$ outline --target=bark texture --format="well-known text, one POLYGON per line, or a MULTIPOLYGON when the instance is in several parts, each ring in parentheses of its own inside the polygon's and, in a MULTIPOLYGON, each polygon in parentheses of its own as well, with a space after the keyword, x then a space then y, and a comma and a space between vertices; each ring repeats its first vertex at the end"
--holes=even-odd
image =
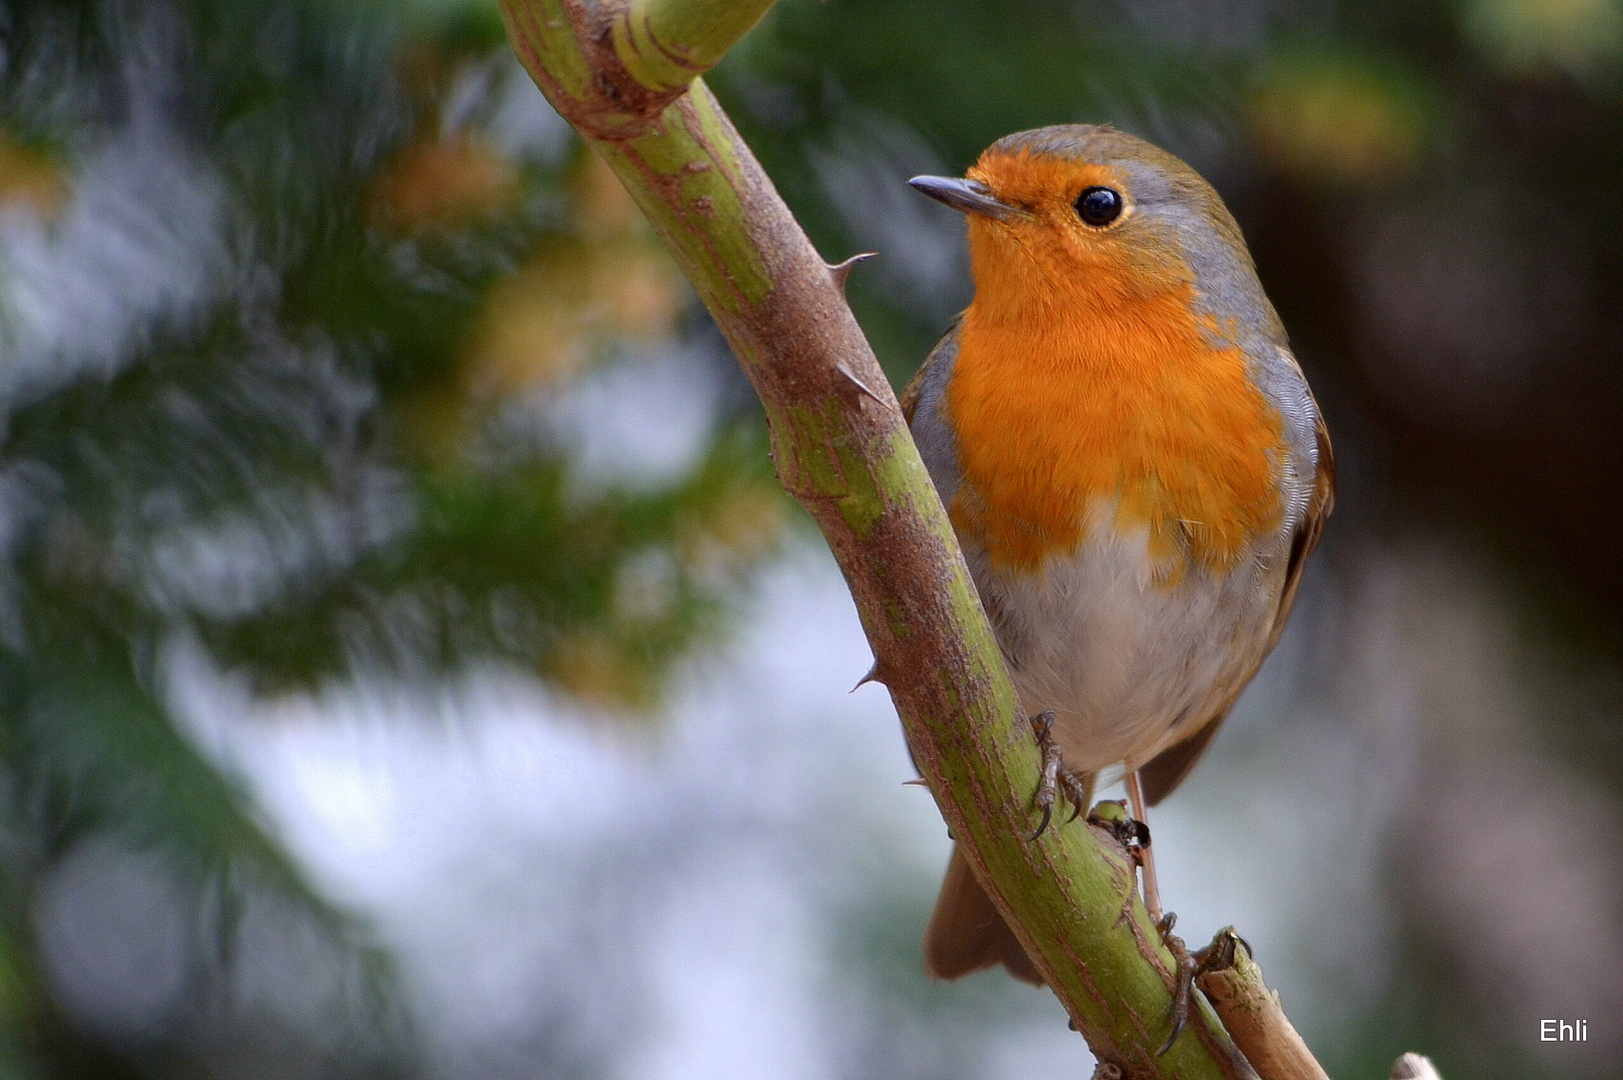
POLYGON ((1263 1080, 1330 1080, 1283 1012, 1279 996, 1264 984, 1261 972, 1230 927, 1220 932, 1208 950, 1218 959, 1196 981, 1222 1019, 1230 1036, 1263 1080))

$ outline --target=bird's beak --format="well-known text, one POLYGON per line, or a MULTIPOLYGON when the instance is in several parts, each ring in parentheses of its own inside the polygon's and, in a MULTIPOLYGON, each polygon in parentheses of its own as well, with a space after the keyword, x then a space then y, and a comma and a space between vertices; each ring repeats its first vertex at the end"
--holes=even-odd
POLYGON ((988 186, 976 180, 925 175, 912 178, 909 183, 913 188, 958 211, 990 217, 1002 221, 1009 221, 1030 216, 1027 211, 1003 202, 993 196, 988 186))

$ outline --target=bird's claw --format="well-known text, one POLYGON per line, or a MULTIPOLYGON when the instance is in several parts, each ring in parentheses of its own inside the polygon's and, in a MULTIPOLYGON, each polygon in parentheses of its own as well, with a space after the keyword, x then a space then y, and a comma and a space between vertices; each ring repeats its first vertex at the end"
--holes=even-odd
POLYGON ((1042 817, 1038 827, 1029 837, 1029 841, 1034 841, 1042 836, 1049 824, 1052 816, 1052 803, 1043 806, 1042 813, 1042 817))
POLYGON ((1055 716, 1051 709, 1029 718, 1042 756, 1041 780, 1034 798, 1035 806, 1043 811, 1040 823, 1029 839, 1034 842, 1044 833, 1051 822, 1058 792, 1063 791, 1064 795, 1073 805, 1073 812, 1067 823, 1076 819, 1091 800, 1091 786, 1088 781, 1064 767, 1060 748, 1050 733, 1055 716))
POLYGON ((1157 925, 1164 943, 1175 959, 1176 969, 1172 1003, 1169 1015, 1171 1030, 1167 1040, 1157 1052, 1158 1057, 1168 1052, 1186 1025, 1196 979, 1205 973, 1227 969, 1233 965, 1236 944, 1242 945, 1250 953, 1250 946, 1229 927, 1221 930, 1207 946, 1191 954, 1182 939, 1171 932, 1177 917, 1169 912, 1157 925))
POLYGON ((1050 822, 1055 799, 1058 774, 1061 766, 1061 751, 1050 733, 1055 714, 1049 710, 1031 717, 1030 721, 1042 756, 1041 778, 1035 797, 1035 804, 1042 809, 1042 820, 1030 839, 1034 841, 1043 834, 1050 822))
POLYGON ((1182 939, 1172 932, 1176 919, 1175 913, 1169 913, 1157 924, 1163 943, 1175 959, 1174 983, 1169 1018, 1171 1030, 1167 1039, 1157 1052, 1158 1057, 1168 1052, 1187 1023, 1191 994, 1199 963, 1190 953, 1182 939))
POLYGON ((1076 820, 1091 801, 1091 791, 1087 782, 1073 772, 1062 767, 1059 774, 1059 780, 1067 798, 1072 802, 1073 812, 1067 820, 1067 824, 1076 820))

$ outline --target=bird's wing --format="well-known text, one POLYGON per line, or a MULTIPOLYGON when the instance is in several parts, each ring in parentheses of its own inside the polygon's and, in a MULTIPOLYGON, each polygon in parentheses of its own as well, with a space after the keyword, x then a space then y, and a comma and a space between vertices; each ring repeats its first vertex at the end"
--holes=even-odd
POLYGON ((950 363, 956 356, 957 334, 960 321, 956 318, 923 362, 898 397, 905 419, 909 426, 913 425, 916 410, 926 382, 934 368, 943 363, 950 363))
POLYGON ((1279 639, 1296 597, 1306 559, 1318 542, 1324 522, 1334 508, 1335 470, 1332 443, 1321 413, 1316 420, 1317 467, 1314 486, 1304 518, 1293 539, 1284 583, 1266 646, 1235 692, 1204 722, 1195 726, 1187 738, 1163 751, 1140 769, 1140 777, 1147 801, 1153 806, 1169 795, 1193 769, 1242 690, 1252 679, 1279 639))

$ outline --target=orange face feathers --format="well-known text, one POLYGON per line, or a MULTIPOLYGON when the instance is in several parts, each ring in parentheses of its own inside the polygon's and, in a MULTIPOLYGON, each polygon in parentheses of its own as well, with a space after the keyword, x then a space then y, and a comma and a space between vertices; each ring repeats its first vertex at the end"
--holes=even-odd
POLYGON ((957 529, 982 541, 996 565, 1036 571, 1049 556, 1070 553, 1095 523, 1146 534, 1159 581, 1173 582, 1191 565, 1222 573, 1246 557, 1258 537, 1281 526, 1284 512, 1278 482, 1288 450, 1281 416, 1255 384, 1253 354, 1277 334, 1277 320, 1261 295, 1237 229, 1208 185, 1171 156, 1109 129, 1088 129, 1095 144, 1068 156, 1025 134, 1026 145, 994 145, 969 172, 970 181, 1007 214, 969 213, 969 238, 976 293, 958 328, 958 355, 942 402, 956 437, 963 482, 950 508, 957 529), (1236 280, 1212 278, 1215 267, 1236 280))
POLYGON ((967 175, 985 184, 999 199, 1026 210, 1026 216, 1003 221, 980 215, 969 215, 969 242, 979 301, 986 302, 985 313, 1023 319, 1026 305, 1062 302, 1080 278, 1091 278, 1095 289, 1123 294, 1159 276, 1178 273, 1179 268, 1166 243, 1144 243, 1140 230, 1131 226, 1135 211, 1128 184, 1119 171, 1102 165, 1061 160, 1024 150, 1012 155, 987 153, 967 175), (1121 193, 1123 204, 1120 215, 1107 227, 1085 225, 1074 205, 1084 191, 1097 187, 1121 193))

